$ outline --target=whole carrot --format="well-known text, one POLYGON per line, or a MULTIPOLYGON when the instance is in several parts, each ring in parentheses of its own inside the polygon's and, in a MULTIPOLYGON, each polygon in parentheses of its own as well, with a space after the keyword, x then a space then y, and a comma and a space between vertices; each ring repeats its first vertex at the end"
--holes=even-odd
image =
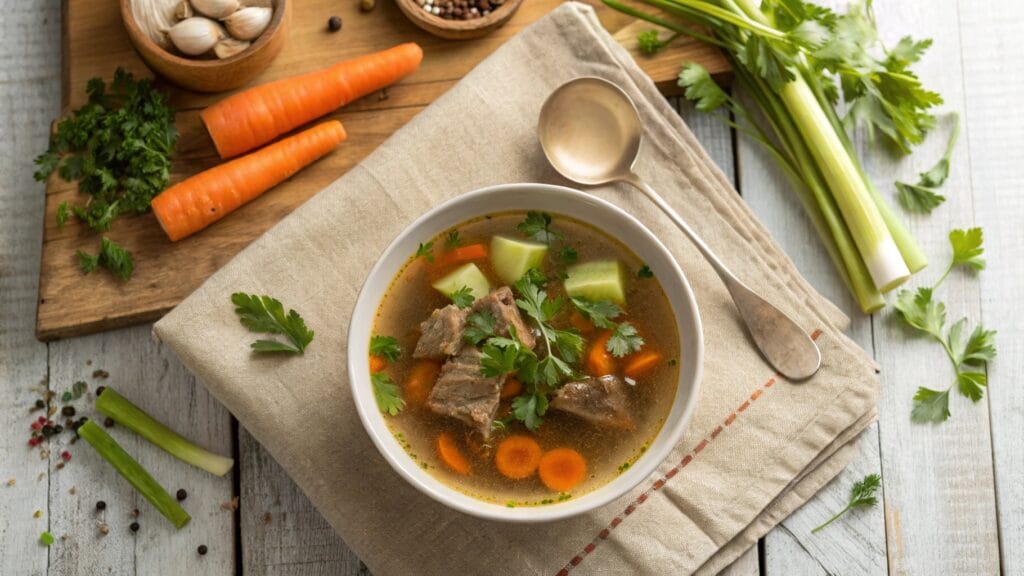
POLYGON ((343 61, 324 69, 267 83, 235 94, 205 109, 200 115, 221 157, 229 158, 255 148, 291 130, 361 97, 390 85, 416 70, 422 59, 422 49, 416 43, 405 43, 383 51, 343 61))
POLYGON ((152 200, 151 206, 162 227, 172 241, 184 238, 208 226, 286 179, 329 152, 346 138, 346 133, 340 122, 333 120, 318 125, 247 155, 225 163, 195 175, 167 189, 152 200))

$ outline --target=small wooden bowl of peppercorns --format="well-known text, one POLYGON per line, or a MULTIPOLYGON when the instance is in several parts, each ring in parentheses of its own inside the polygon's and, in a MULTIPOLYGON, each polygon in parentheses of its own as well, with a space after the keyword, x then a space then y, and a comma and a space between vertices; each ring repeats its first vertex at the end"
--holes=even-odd
POLYGON ((481 37, 498 28, 508 21, 524 0, 395 0, 399 7, 412 22, 422 29, 442 38, 461 40, 481 37))

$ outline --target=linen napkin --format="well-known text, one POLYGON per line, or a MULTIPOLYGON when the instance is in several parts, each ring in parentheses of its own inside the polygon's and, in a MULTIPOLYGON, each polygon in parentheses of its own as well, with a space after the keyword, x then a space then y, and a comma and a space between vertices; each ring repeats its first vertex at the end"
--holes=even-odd
POLYGON ((878 384, 871 359, 841 332, 848 320, 805 282, 716 168, 684 124, 626 52, 603 30, 590 7, 568 2, 512 39, 364 160, 244 250, 155 326, 155 332, 294 477, 321 513, 374 574, 713 574, 726 566, 839 472, 856 450, 850 441, 874 419, 878 384), (706 356, 699 406, 684 438, 652 476, 616 502, 577 518, 540 525, 512 525, 481 520, 450 510, 418 492, 391 470, 364 432, 349 394, 345 353, 348 322, 360 284, 387 243, 418 215, 450 197, 490 184, 535 181, 567 184, 547 166, 535 132, 541 102, 561 83, 585 74, 612 79, 634 99, 644 122, 645 140, 637 170, 692 224, 727 264, 816 335, 824 363, 815 378, 796 385, 774 374, 753 347, 721 282, 693 247, 651 203, 623 186, 606 186, 592 191, 635 215, 668 245, 693 285, 703 320, 706 356), (254 337, 239 324, 228 298, 236 291, 273 295, 301 312, 317 336, 301 358, 253 357, 247 345, 254 337))

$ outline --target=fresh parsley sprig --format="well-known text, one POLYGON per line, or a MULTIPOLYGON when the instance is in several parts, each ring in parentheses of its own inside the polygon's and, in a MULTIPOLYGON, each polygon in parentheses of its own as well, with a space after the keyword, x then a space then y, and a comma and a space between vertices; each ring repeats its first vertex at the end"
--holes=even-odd
POLYGON ((546 291, 541 287, 528 274, 515 283, 516 290, 520 293, 520 298, 516 299, 517 306, 522 310, 537 324, 545 344, 547 354, 538 363, 537 369, 541 380, 547 385, 556 386, 566 378, 573 377, 575 372, 571 365, 579 361, 583 352, 584 338, 575 329, 558 329, 552 326, 551 322, 565 307, 565 298, 549 298, 546 291))
POLYGON ((920 423, 941 423, 949 418, 949 394, 955 384, 962 395, 977 403, 984 396, 984 388, 987 384, 987 375, 978 369, 997 355, 994 343, 995 331, 987 330, 979 323, 967 337, 967 318, 955 322, 946 333, 946 308, 944 303, 933 298, 934 293, 955 267, 963 266, 978 270, 984 269, 986 263, 983 257, 983 236, 980 227, 967 230, 953 230, 949 236, 952 252, 951 262, 934 285, 919 288, 914 292, 902 289, 898 294, 894 306, 905 323, 940 343, 945 351, 954 370, 954 382, 944 389, 919 387, 913 398, 912 421, 920 423))
POLYGON ((376 372, 371 375, 371 381, 376 402, 381 412, 394 416, 398 414, 405 406, 405 402, 401 397, 399 389, 390 376, 383 372, 376 372))
POLYGON ((458 308, 463 309, 469 308, 475 300, 471 289, 467 286, 462 286, 462 287, 448 295, 451 300, 458 308))
POLYGON ((533 211, 529 211, 526 218, 522 222, 517 225, 517 230, 524 235, 534 240, 550 245, 553 241, 562 239, 563 235, 551 229, 552 219, 550 214, 543 212, 533 211))
POLYGON ((497 320, 492 312, 485 310, 470 314, 467 318, 466 326, 463 332, 463 337, 464 341, 474 346, 487 339, 494 336, 497 320))
POLYGON ((606 350, 614 356, 619 358, 638 351, 644 345, 644 341, 634 326, 628 322, 617 323, 612 321, 623 314, 623 310, 615 303, 608 301, 591 301, 580 298, 572 298, 573 303, 577 310, 597 328, 613 330, 606 344, 606 350))
POLYGON ((79 266, 83 273, 88 274, 101 267, 106 269, 112 274, 123 281, 129 280, 134 270, 134 262, 132 254, 107 237, 103 237, 101 241, 101 248, 98 254, 92 255, 80 250, 76 252, 79 266))
POLYGON ((949 174, 951 157, 960 132, 959 114, 953 113, 953 126, 944 155, 932 168, 925 172, 920 173, 918 183, 912 184, 898 181, 894 183, 898 193, 898 198, 902 206, 909 212, 929 213, 945 201, 945 197, 936 191, 945 182, 949 174))
POLYGON ((391 362, 397 361, 401 355, 401 347, 399 342, 395 337, 388 336, 375 335, 371 337, 370 346, 370 354, 384 358, 391 362))
POLYGON ((825 522, 811 530, 812 533, 816 533, 823 529, 847 512, 855 508, 871 507, 877 504, 877 499, 874 494, 881 485, 881 477, 877 474, 870 474, 861 480, 854 483, 851 489, 850 498, 848 504, 841 510, 825 522))
POLYGON ((231 299, 242 325, 252 332, 284 335, 289 342, 283 342, 278 340, 260 339, 250 344, 253 351, 259 353, 280 353, 303 354, 306 347, 313 339, 314 332, 306 327, 304 320, 293 308, 286 314, 280 301, 269 296, 260 296, 239 292, 232 294, 231 299))
POLYGON ((433 241, 427 241, 429 242, 419 244, 416 252, 415 257, 418 258, 422 257, 428 262, 434 262, 435 258, 433 251, 433 241))

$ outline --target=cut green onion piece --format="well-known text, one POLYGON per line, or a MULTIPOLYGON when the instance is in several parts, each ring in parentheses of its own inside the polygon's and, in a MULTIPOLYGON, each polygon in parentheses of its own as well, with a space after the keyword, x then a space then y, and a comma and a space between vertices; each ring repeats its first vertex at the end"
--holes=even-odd
MULTIPOLYGON (((90 445, 155 508, 177 528, 185 526, 191 519, 189 515, 178 503, 155 479, 94 421, 88 420, 78 428, 78 435, 90 445)), ((104 393, 108 393, 109 387, 104 393)))
POLYGON ((117 423, 131 430, 178 459, 216 475, 223 476, 233 467, 233 460, 207 451, 184 438, 152 417, 111 388, 107 386, 96 399, 96 408, 105 415, 110 417, 117 423))

